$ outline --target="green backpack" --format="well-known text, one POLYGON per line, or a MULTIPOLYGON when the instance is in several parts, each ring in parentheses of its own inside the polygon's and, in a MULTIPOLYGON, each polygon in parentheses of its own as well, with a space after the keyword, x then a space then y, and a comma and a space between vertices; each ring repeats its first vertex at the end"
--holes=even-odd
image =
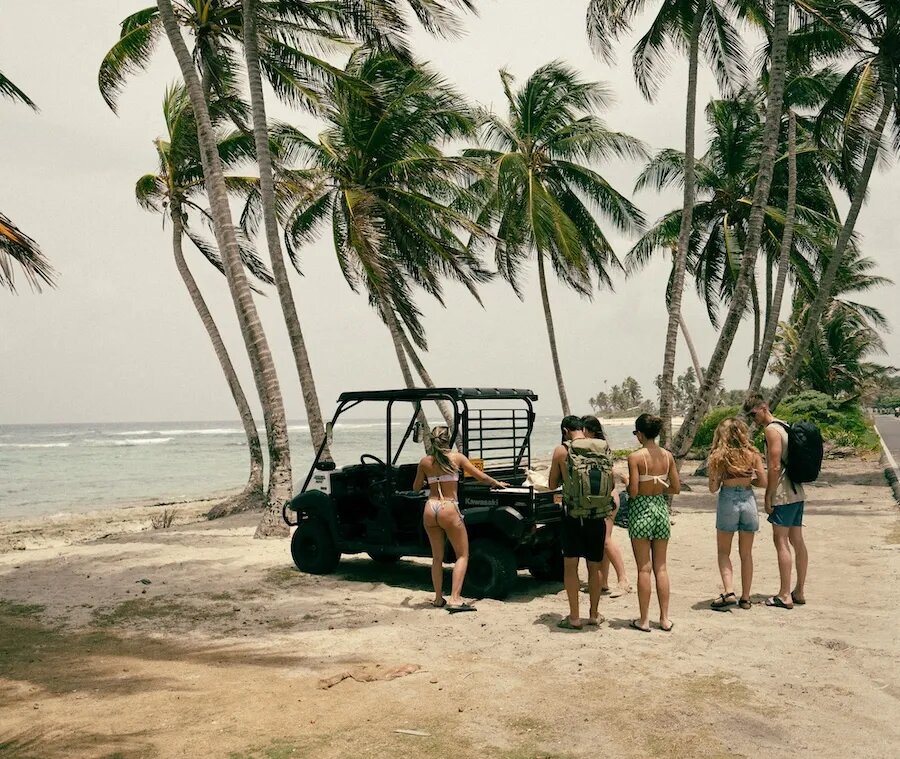
POLYGON ((612 491, 614 486, 613 475, 613 458, 608 444, 604 439, 580 438, 564 443, 568 450, 567 463, 567 476, 563 484, 563 502, 567 515, 577 518, 605 518, 613 509, 612 491))

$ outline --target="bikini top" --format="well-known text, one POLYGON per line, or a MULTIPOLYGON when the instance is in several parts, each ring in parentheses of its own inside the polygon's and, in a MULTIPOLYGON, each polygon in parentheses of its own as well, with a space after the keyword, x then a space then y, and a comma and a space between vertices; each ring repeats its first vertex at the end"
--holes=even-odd
POLYGON ((650 461, 649 454, 644 448, 643 450, 647 460, 646 465, 648 471, 644 474, 639 474, 638 478, 639 482, 654 482, 667 488, 668 488, 670 484, 667 478, 667 472, 661 474, 653 475, 649 474, 649 469, 650 461))
POLYGON ((448 473, 446 474, 426 477, 426 481, 429 485, 442 482, 457 482, 459 477, 458 473, 448 473))

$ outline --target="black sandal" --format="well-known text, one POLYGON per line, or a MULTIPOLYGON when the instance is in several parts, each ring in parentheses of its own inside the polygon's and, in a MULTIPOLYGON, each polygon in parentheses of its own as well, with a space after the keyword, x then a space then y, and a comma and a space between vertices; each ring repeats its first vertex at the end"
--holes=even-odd
POLYGON ((710 608, 717 610, 725 609, 736 604, 737 602, 736 596, 734 592, 722 594, 710 604, 710 608))
POLYGON ((738 604, 741 609, 752 609, 752 603, 750 599, 746 598, 741 598, 738 603, 738 604))

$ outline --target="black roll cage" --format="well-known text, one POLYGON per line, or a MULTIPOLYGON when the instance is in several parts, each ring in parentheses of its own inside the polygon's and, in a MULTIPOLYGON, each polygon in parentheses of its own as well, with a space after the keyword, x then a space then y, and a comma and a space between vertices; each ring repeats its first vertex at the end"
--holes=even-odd
MULTIPOLYGON (((338 400, 338 406, 329 424, 332 426, 343 413, 365 402, 386 402, 386 461, 395 466, 404 446, 414 430, 425 401, 447 401, 452 405, 454 418, 450 447, 454 446, 462 430, 461 452, 469 458, 473 433, 478 432, 477 446, 482 459, 491 459, 484 453, 499 450, 512 450, 516 448, 518 426, 516 409, 512 410, 512 436, 503 438, 484 438, 484 432, 497 428, 485 426, 485 422, 498 421, 501 417, 485 416, 485 412, 502 411, 498 409, 478 409, 477 422, 473 429, 470 423, 470 412, 469 401, 502 400, 523 401, 527 409, 524 413, 521 445, 516 450, 513 465, 514 472, 521 467, 523 458, 527 456, 526 466, 530 468, 531 462, 530 439, 535 419, 533 404, 539 397, 529 389, 487 388, 413 388, 411 389, 350 392, 341 393, 338 400), (396 402, 413 403, 413 412, 395 453, 392 458, 392 409, 396 402), (511 446, 498 448, 486 446, 484 442, 497 442, 503 440, 511 441, 511 446)), ((327 433, 317 449, 315 458, 300 492, 305 492, 319 464, 328 440, 327 433)))

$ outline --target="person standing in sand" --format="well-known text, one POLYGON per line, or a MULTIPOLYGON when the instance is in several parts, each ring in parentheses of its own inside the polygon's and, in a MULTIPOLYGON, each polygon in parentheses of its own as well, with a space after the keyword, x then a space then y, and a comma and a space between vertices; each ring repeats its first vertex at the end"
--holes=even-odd
POLYGON ((795 604, 802 605, 806 603, 804 590, 808 566, 808 554, 802 530, 803 515, 805 503, 805 492, 802 483, 793 483, 787 475, 786 464, 789 456, 787 424, 773 416, 767 403, 760 394, 753 394, 745 400, 743 407, 746 416, 764 429, 767 456, 768 482, 765 493, 765 510, 773 527, 773 539, 776 549, 780 579, 779 593, 765 600, 765 605, 791 610, 795 604), (796 565, 797 578, 795 588, 791 590, 792 562, 796 565), (794 556, 790 555, 793 547, 794 556))
POLYGON ((725 610, 737 603, 742 609, 751 609, 750 592, 753 574, 752 550, 755 534, 759 528, 758 508, 752 485, 765 488, 767 484, 767 476, 760 453, 750 443, 748 426, 741 419, 729 418, 721 421, 715 431, 708 459, 708 479, 710 493, 718 493, 716 522, 717 538, 717 558, 724 591, 710 606, 716 610, 725 610), (741 581, 742 591, 739 601, 734 592, 731 550, 735 531, 739 534, 738 547, 741 563, 741 581))
MULTIPOLYGON (((628 580, 621 552, 617 544, 612 537, 614 522, 619 506, 618 494, 613 490, 614 508, 611 514, 606 517, 606 529, 603 558, 600 569, 601 594, 608 593, 613 598, 626 594, 631 591, 631 586, 628 580), (608 583, 610 564, 615 569, 617 580, 617 588, 611 592, 608 583)), ((607 440, 602 424, 598 418, 592 415, 582 416, 583 433, 586 438, 607 440)))
POLYGON ((672 454, 658 445, 656 441, 662 427, 662 420, 657 416, 645 413, 636 418, 634 434, 642 447, 628 456, 629 479, 628 490, 630 498, 628 527, 638 571, 638 594, 640 619, 631 621, 631 627, 644 632, 650 632, 649 617, 649 606, 651 590, 651 569, 655 579, 660 612, 659 625, 664 632, 670 632, 675 624, 668 617, 670 586, 666 563, 667 548, 671 529, 666 496, 680 493, 680 479, 672 454))
MULTIPOLYGON (((603 517, 593 518, 571 516, 568 512, 574 504, 566 502, 565 488, 564 493, 561 541, 564 566, 564 583, 569 605, 569 614, 558 623, 558 627, 569 630, 581 630, 583 625, 598 626, 603 620, 599 613, 600 588, 600 568, 603 557, 606 532, 606 521, 603 517), (583 623, 580 617, 579 599, 580 587, 578 568, 581 556, 586 558, 590 609, 588 620, 583 623)), ((564 485, 568 477, 568 460, 571 442, 585 439, 581 417, 568 415, 561 422, 562 442, 553 452, 548 480, 549 489, 554 490, 564 485)))
POLYGON ((417 491, 423 489, 427 481, 430 491, 423 514, 423 523, 431 545, 433 559, 431 573, 435 595, 432 605, 438 608, 446 608, 450 613, 476 611, 475 607, 463 601, 461 595, 469 557, 468 537, 458 503, 458 483, 460 472, 498 488, 506 488, 508 484, 494 479, 474 466, 465 455, 450 450, 450 432, 447 426, 433 427, 430 434, 429 454, 422 458, 418 465, 413 488, 417 491), (443 563, 445 547, 445 538, 449 540, 456 556, 452 576, 451 594, 448 604, 443 595, 443 563))

